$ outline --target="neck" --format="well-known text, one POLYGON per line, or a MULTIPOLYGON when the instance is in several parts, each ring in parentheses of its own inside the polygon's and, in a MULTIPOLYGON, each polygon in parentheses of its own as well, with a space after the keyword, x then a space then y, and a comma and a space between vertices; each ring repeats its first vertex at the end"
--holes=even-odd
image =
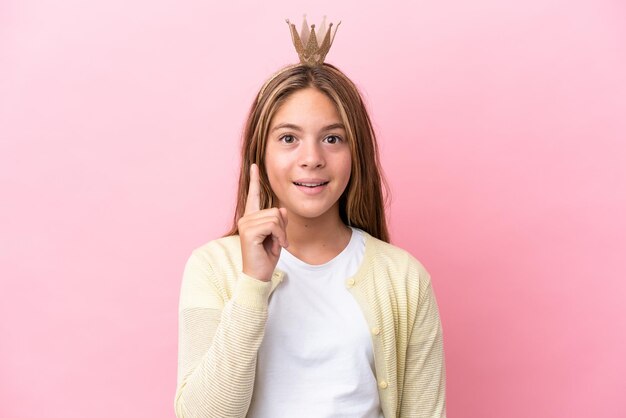
POLYGON ((337 208, 337 211, 330 210, 323 215, 317 218, 305 218, 299 217, 291 213, 288 214, 287 237, 289 244, 288 251, 302 259, 317 260, 317 261, 331 258, 343 250, 349 241, 351 236, 351 229, 342 222, 337 208))

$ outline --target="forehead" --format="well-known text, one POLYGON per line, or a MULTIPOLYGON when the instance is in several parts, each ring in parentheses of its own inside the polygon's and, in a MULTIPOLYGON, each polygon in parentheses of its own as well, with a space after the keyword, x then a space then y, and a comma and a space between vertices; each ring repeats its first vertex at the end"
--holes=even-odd
POLYGON ((324 93, 314 88, 305 88, 297 91, 288 96, 284 103, 281 104, 272 118, 270 125, 272 127, 280 123, 290 123, 305 127, 314 125, 341 122, 341 119, 335 103, 324 93))

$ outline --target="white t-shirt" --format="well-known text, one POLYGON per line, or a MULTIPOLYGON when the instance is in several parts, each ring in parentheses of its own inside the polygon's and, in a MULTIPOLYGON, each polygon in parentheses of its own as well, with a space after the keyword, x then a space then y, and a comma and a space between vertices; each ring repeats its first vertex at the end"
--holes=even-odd
POLYGON ((286 273, 282 282, 270 296, 264 340, 259 349, 253 394, 247 417, 254 418, 299 417, 329 418, 334 417, 382 418, 374 365, 372 341, 368 326, 356 301, 346 288, 346 280, 356 273, 362 262, 365 249, 364 237, 359 229, 352 227, 352 236, 344 250, 331 260, 321 265, 309 265, 282 248, 277 268, 286 273))

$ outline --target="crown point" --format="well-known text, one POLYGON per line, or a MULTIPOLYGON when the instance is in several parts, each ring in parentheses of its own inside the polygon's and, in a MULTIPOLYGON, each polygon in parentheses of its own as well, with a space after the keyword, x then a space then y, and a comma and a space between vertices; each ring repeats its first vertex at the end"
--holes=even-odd
POLYGON ((286 20, 289 25, 293 43, 300 59, 300 63, 309 66, 322 65, 335 36, 337 28, 340 22, 335 25, 331 22, 327 27, 326 16, 325 14, 318 31, 316 28, 319 25, 313 24, 309 25, 306 19, 306 14, 303 14, 303 19, 301 33, 298 35, 294 25, 287 18, 286 20), (335 30, 331 31, 332 26, 335 26, 335 30))

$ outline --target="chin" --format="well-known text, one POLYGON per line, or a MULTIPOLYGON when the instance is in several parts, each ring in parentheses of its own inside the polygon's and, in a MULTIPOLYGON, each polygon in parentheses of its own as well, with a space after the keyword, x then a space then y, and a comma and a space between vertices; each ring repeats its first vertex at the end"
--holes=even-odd
POLYGON ((302 218, 311 219, 316 219, 324 216, 337 209, 333 206, 329 207, 292 207, 287 207, 288 213, 302 218))

